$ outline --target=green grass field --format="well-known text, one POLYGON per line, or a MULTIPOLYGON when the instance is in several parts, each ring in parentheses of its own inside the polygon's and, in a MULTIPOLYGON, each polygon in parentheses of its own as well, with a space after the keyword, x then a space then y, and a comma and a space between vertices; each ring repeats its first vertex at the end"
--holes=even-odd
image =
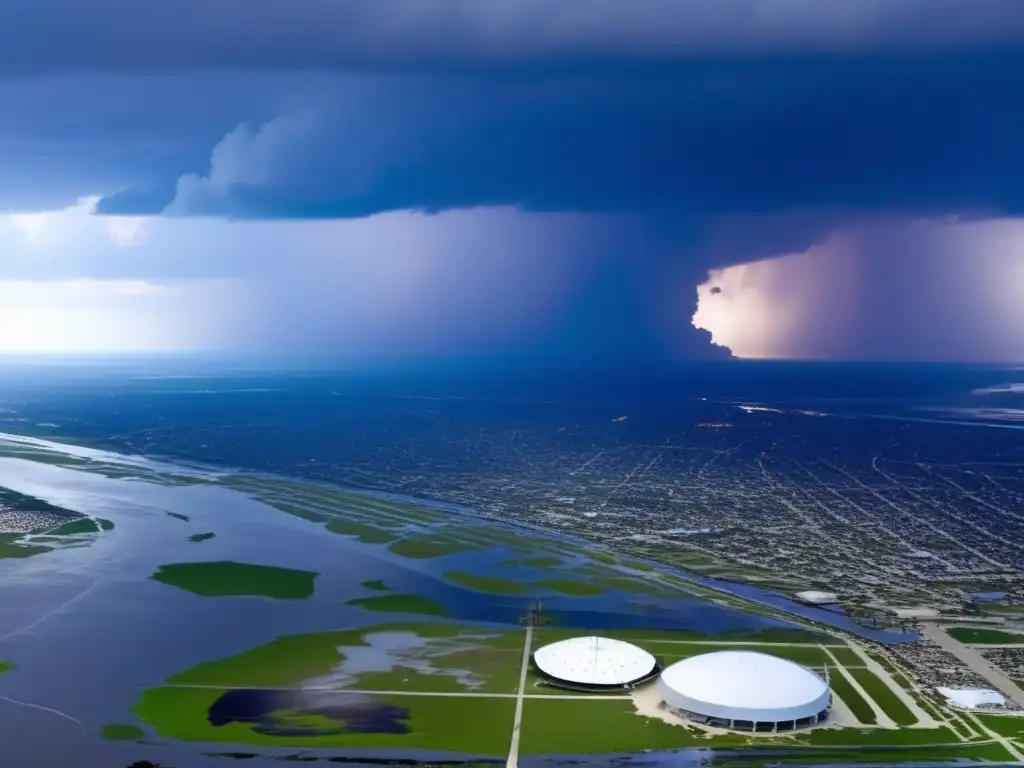
POLYGON ((873 710, 868 703, 845 677, 838 670, 832 669, 829 678, 830 686, 834 694, 838 696, 846 705, 857 719, 860 722, 866 725, 876 724, 876 717, 873 710))
POLYGON ((942 727, 931 729, 868 729, 846 728, 836 730, 830 729, 813 730, 795 737, 798 743, 817 746, 861 746, 866 745, 899 747, 906 746, 947 744, 954 745, 960 743, 955 734, 949 728, 942 727))
POLYGON ((948 634, 963 643, 970 644, 1024 644, 1024 633, 1018 633, 986 628, 960 627, 951 627, 947 629, 948 634))
POLYGON ((360 606, 368 610, 381 612, 418 614, 442 617, 447 617, 451 614, 445 606, 427 598, 413 594, 387 594, 355 599, 347 601, 348 605, 360 606))
MULTIPOLYGON (((756 646, 756 650, 772 653, 783 653, 789 643, 789 649, 798 654, 802 651, 809 651, 813 659, 823 658, 823 651, 817 647, 823 640, 841 644, 835 647, 829 646, 830 651, 846 647, 842 640, 810 631, 769 628, 764 630, 734 630, 715 633, 706 633, 685 629, 643 629, 601 630, 600 635, 633 643, 649 649, 655 647, 664 652, 669 646, 666 641, 683 644, 675 646, 682 649, 689 645, 701 646, 702 651, 710 649, 721 650, 731 647, 756 646), (723 642, 731 645, 715 645, 723 642)), ((584 630, 555 627, 542 627, 535 631, 534 641, 535 647, 559 640, 588 634, 584 630)))
POLYGON ((535 582, 536 586, 552 591, 567 595, 585 597, 597 596, 603 594, 605 590, 601 586, 582 581, 578 581, 566 579, 549 579, 535 582))
POLYGON ((109 724, 101 727, 101 734, 105 739, 117 741, 138 741, 144 738, 145 734, 142 729, 137 726, 129 724, 109 724))
POLYGON ((885 682, 869 669, 863 668, 849 668, 849 671, 867 693, 881 709, 888 716, 898 725, 905 726, 916 724, 917 719, 906 705, 885 682))
MULTIPOLYGON (((197 666, 144 693, 134 712, 164 736, 197 741, 265 745, 441 749, 501 757, 508 748, 525 636, 522 630, 499 631, 441 623, 395 623, 366 628, 283 637, 238 655, 197 666), (343 724, 296 710, 281 715, 290 724, 319 722, 331 732, 286 738, 255 733, 247 722, 211 728, 204 713, 223 691, 238 687, 292 687, 330 672, 344 691, 365 691, 376 700, 408 709, 409 734, 345 734, 343 724), (374 633, 410 632, 422 640, 408 645, 389 639, 383 644, 390 666, 374 672, 361 667, 347 680, 344 664, 346 648, 375 646, 374 633), (467 693, 465 697, 429 695, 467 693), (472 694, 504 694, 496 698, 472 694), (463 718, 458 724, 446 718, 463 718)), ((630 699, 605 699, 535 687, 536 676, 528 674, 522 725, 521 755, 622 752, 700 747, 724 749, 756 746, 760 750, 777 748, 820 748, 827 762, 859 762, 848 758, 862 756, 853 748, 887 748, 870 756, 876 762, 938 757, 952 748, 963 759, 984 755, 1002 755, 997 744, 970 744, 967 750, 950 728, 892 730, 851 728, 799 731, 774 737, 743 734, 709 734, 696 727, 671 724, 638 715, 630 699), (535 698, 553 693, 567 698, 535 698)), ((687 641, 676 646, 686 653, 722 648, 696 633, 659 630, 626 630, 607 634, 656 648, 673 638, 687 641)), ((849 670, 889 716, 901 724, 910 722, 898 709, 903 703, 865 668, 849 670)), ((835 694, 866 724, 874 723, 874 713, 843 675, 834 669, 830 677, 835 694)), ((821 647, 756 644, 751 637, 774 636, 769 633, 736 633, 744 639, 740 647, 793 656, 799 661, 822 658, 821 647)), ((542 628, 535 630, 534 648, 555 640, 588 634, 579 630, 542 628)), ((408 600, 409 594, 377 594, 362 600, 408 600)), ((1002 717, 994 730, 1015 735, 1015 724, 1002 717)), ((784 635, 788 642, 807 639, 802 633, 784 635)), ((797 754, 780 752, 780 758, 797 754)))
MULTIPOLYGON (((358 629, 285 636, 231 657, 205 663, 169 678, 167 683, 183 685, 208 685, 228 687, 291 687, 330 671, 343 662, 342 647, 369 646, 366 635, 384 632, 410 632, 420 637, 440 641, 436 655, 429 656, 447 669, 464 669, 486 678, 490 675, 505 679, 508 669, 514 669, 518 675, 524 633, 520 630, 501 632, 479 628, 439 623, 400 624, 396 623, 358 629), (456 665, 472 662, 485 669, 456 665)), ((499 686, 503 691, 506 687, 503 681, 499 686)))
POLYGON ((397 538, 397 533, 382 528, 347 520, 332 520, 326 524, 327 530, 340 535, 356 537, 361 543, 372 544, 380 544, 392 542, 397 538))
POLYGON ((23 534, 11 533, 4 533, 0 535, 0 559, 6 559, 25 558, 46 553, 52 551, 51 547, 17 543, 23 534))
POLYGON ((829 651, 839 663, 846 667, 861 667, 866 666, 866 662, 852 649, 848 647, 830 647, 829 651))
POLYGON ((1020 739, 1024 738, 1024 717, 1005 716, 993 715, 978 715, 978 719, 987 727, 999 735, 1020 739))
POLYGON ((313 572, 227 561, 167 564, 160 566, 157 572, 150 577, 155 580, 203 596, 261 596, 279 599, 306 599, 314 593, 314 582, 319 574, 313 572))
POLYGON ((393 542, 388 548, 392 553, 403 557, 415 559, 429 559, 477 549, 474 545, 451 539, 415 538, 404 538, 393 542))
POLYGON ((529 585, 497 577, 490 577, 455 571, 445 571, 443 574, 444 578, 458 585, 477 591, 500 595, 522 595, 527 594, 529 585))
POLYGON ((667 750, 700 746, 740 746, 748 743, 749 737, 734 734, 709 740, 700 729, 673 725, 654 719, 638 716, 631 701, 529 699, 524 702, 520 747, 521 755, 563 754, 596 754, 620 751, 667 750))
POLYGON ((100 528, 96 521, 90 518, 84 517, 63 524, 55 529, 48 531, 48 535, 57 536, 98 533, 100 528))
MULTIPOLYGON (((375 733, 343 733, 302 737, 302 747, 341 747, 357 749, 397 749, 456 750, 470 754, 499 757, 507 754, 515 708, 515 698, 472 698, 387 695, 372 697, 376 701, 406 710, 409 733, 399 734, 375 733)), ((220 690, 159 687, 144 692, 134 711, 142 719, 151 724, 161 736, 195 742, 297 747, 297 738, 256 733, 250 723, 233 723, 214 727, 207 720, 207 711, 221 694, 220 690)))
POLYGON ((537 556, 503 561, 498 565, 510 567, 520 567, 543 570, 558 568, 564 565, 564 561, 561 558, 549 556, 537 556))
MULTIPOLYGON (((675 725, 637 715, 631 701, 595 700, 559 700, 527 699, 524 704, 520 753, 528 755, 616 752, 620 751, 667 750, 689 747, 728 748, 753 746, 761 750, 782 749, 802 746, 845 747, 902 747, 920 745, 945 744, 950 745, 921 751, 929 757, 937 758, 947 754, 950 748, 960 743, 949 729, 882 730, 876 729, 832 729, 796 732, 775 737, 750 736, 742 733, 710 735, 697 728, 675 725)), ((833 752, 837 762, 856 764, 858 752, 833 752)), ((909 759, 910 752, 894 750, 877 754, 895 755, 897 759, 909 759)), ((800 758, 817 766, 818 760, 808 753, 800 758)), ((760 757, 774 765, 777 758, 760 757)), ((957 751, 957 756, 968 757, 970 753, 957 751)), ((996 750, 988 750, 989 754, 1003 754, 996 750)))

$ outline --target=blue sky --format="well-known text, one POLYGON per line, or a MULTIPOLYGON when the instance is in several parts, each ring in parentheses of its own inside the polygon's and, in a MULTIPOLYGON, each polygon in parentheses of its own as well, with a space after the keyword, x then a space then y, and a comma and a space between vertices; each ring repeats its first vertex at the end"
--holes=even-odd
POLYGON ((324 351, 355 359, 426 354, 539 353, 625 361, 738 355, 879 358, 1019 359, 1024 356, 1024 155, 1019 146, 1024 129, 1024 7, 1016 0, 588 0, 275 1, 13 0, 0 10, 0 289, 0 350, 231 348, 324 351))

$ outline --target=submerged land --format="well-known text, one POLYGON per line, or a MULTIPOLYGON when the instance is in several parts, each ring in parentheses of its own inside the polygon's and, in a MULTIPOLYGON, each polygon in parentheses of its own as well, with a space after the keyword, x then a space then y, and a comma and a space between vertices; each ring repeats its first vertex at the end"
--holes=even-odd
MULTIPOLYGON (((156 744, 172 742, 253 750, 288 747, 329 755, 354 750, 448 752, 515 763, 519 755, 622 753, 693 748, 777 751, 781 763, 795 750, 819 762, 849 763, 869 752, 873 761, 927 760, 1024 761, 1024 716, 954 711, 934 689, 940 684, 988 684, 986 677, 948 648, 928 638, 900 644, 881 643, 719 584, 694 578, 709 555, 685 549, 689 570, 630 539, 593 541, 516 527, 414 500, 268 476, 234 473, 206 476, 125 466, 109 456, 69 462, 67 468, 104 477, 180 488, 201 486, 251 498, 284 524, 279 536, 315 536, 319 546, 336 547, 338 564, 357 554, 380 564, 380 572, 355 576, 331 606, 350 610, 348 625, 294 635, 281 625, 276 638, 145 683, 133 705, 95 730, 105 740, 156 744), (768 652, 828 674, 835 700, 832 720, 821 728, 775 735, 727 733, 674 721, 660 710, 653 685, 607 696, 551 690, 529 667, 529 652, 550 641, 594 632, 634 642, 669 662, 728 647, 768 652), (758 629, 698 629, 679 624, 700 604, 763 621, 758 629), (575 617, 619 612, 632 620, 633 628, 589 625, 575 617), (531 628, 517 624, 539 600, 548 623, 531 628)), ((254 547, 214 514, 167 509, 154 517, 166 521, 168 548, 182 557, 153 563, 148 578, 155 588, 211 607, 236 599, 301 604, 319 599, 327 569, 310 570, 254 547)), ((60 548, 121 534, 125 527, 84 510, 48 528, 14 532, 8 546, 57 560, 60 548)), ((963 624, 943 635, 1009 668, 1024 644, 1013 630, 963 624)), ((46 463, 60 467, 59 447, 42 447, 46 463)), ((330 628, 332 619, 325 603, 321 621, 330 628)), ((18 445, 20 459, 33 454, 30 448, 18 445)))

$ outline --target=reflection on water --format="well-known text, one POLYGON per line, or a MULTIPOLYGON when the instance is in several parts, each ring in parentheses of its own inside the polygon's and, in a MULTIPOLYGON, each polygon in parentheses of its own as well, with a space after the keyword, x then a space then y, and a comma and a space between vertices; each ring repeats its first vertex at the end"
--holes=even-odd
POLYGON ((379 733, 398 734, 409 733, 408 710, 392 705, 375 701, 368 696, 313 691, 241 689, 227 691, 212 704, 208 713, 209 722, 215 726, 224 726, 235 722, 253 724, 253 730, 261 734, 277 736, 304 736, 348 733, 355 734, 379 733))
POLYGON ((495 636, 486 634, 468 634, 457 637, 424 637, 408 631, 385 631, 365 634, 361 639, 368 645, 344 646, 337 648, 343 658, 339 666, 328 674, 308 680, 308 687, 328 686, 342 688, 353 685, 361 675, 377 672, 389 672, 398 667, 420 674, 450 677, 468 689, 478 688, 485 682, 479 675, 467 670, 435 666, 432 659, 461 651, 471 651, 477 648, 482 641, 495 636))

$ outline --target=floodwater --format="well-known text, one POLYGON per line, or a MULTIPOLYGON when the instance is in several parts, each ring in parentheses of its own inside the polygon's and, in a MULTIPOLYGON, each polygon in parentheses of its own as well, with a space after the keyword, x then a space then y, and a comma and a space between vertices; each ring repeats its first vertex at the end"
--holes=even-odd
MULTIPOLYGON (((129 712, 143 690, 201 662, 235 654, 285 634, 367 626, 391 619, 343 603, 365 594, 359 582, 381 578, 396 591, 414 592, 446 605, 457 620, 510 625, 525 614, 529 599, 481 595, 448 585, 436 574, 437 564, 408 560, 325 531, 227 488, 202 485, 171 486, 103 476, 20 459, 0 458, 0 484, 58 505, 111 520, 117 528, 88 546, 65 549, 26 559, 0 559, 0 656, 18 664, 18 671, 0 676, 0 736, 5 764, 22 768, 50 768, 61 765, 120 768, 143 757, 176 768, 223 765, 223 759, 204 756, 199 746, 172 743, 150 746, 106 741, 98 733, 104 724, 130 721, 129 712), (314 597, 307 600, 280 601, 249 597, 203 598, 148 579, 161 563, 227 559, 319 571, 314 597), (217 537, 197 544, 187 541, 188 535, 215 530, 217 537), (187 522, 167 513, 188 516, 187 522)), ((779 625, 774 621, 698 600, 661 602, 628 595, 603 599, 597 612, 591 599, 547 598, 544 605, 570 626, 604 629, 659 625, 712 631, 779 625)), ((234 691, 219 702, 218 718, 263 717, 277 692, 234 691)), ((390 728, 401 716, 367 704, 359 718, 369 727, 390 728)), ((376 652, 400 651, 409 638, 378 635, 376 652)), ((491 566, 518 554, 493 550, 491 566)), ((354 654, 349 664, 366 667, 372 657, 354 654)), ((324 703, 325 713, 359 704, 324 703)), ((260 750, 267 754, 286 755, 297 750, 260 750)))
POLYGON ((322 735, 334 733, 380 733, 399 734, 411 732, 405 721, 409 716, 408 710, 356 694, 338 694, 329 692, 262 689, 228 690, 210 706, 208 715, 210 723, 216 727, 235 722, 254 724, 252 730, 262 734, 280 736, 322 735), (305 715, 318 715, 331 720, 345 722, 336 729, 313 727, 303 724, 283 723, 271 715, 282 710, 299 710, 305 715))

